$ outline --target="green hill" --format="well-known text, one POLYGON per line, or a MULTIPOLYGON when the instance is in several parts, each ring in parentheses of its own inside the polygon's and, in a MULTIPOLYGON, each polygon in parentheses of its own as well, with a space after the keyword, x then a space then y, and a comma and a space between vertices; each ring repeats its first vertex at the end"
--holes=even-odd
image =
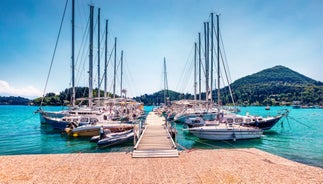
MULTIPOLYGON (((242 78, 237 80, 233 83, 231 85, 235 102, 239 105, 291 105, 295 101, 299 101, 305 105, 323 105, 323 83, 312 79, 283 66, 275 66, 275 67, 263 70, 254 74, 242 78)), ((159 104, 164 102, 164 90, 148 95, 147 94, 134 98, 138 101, 142 101, 145 105, 159 104)), ((227 105, 232 104, 232 99, 230 95, 228 87, 221 88, 221 101, 223 105, 227 105)), ((193 95, 180 93, 169 90, 169 95, 170 100, 193 99, 193 95)), ((217 101, 217 90, 213 90, 213 97, 214 101, 217 101)), ((202 93, 202 99, 205 99, 205 93, 202 93)))
MULTIPOLYGON (((263 70, 259 72, 242 78, 237 80, 230 85, 233 90, 235 99, 238 104, 251 105, 288 105, 295 101, 300 101, 304 104, 312 105, 317 104, 323 104, 323 83, 312 79, 296 72, 286 67, 282 66, 275 66, 275 67, 263 70)), ((222 100, 224 104, 230 103, 231 99, 230 95, 224 95, 222 100)), ((221 90, 223 94, 228 94, 228 87, 221 90)))
POLYGON ((240 85, 251 84, 262 84, 269 83, 271 84, 276 83, 280 84, 307 85, 323 85, 323 83, 312 79, 296 72, 286 67, 279 65, 272 68, 266 69, 251 75, 249 75, 240 79, 237 80, 231 85, 236 87, 240 85))

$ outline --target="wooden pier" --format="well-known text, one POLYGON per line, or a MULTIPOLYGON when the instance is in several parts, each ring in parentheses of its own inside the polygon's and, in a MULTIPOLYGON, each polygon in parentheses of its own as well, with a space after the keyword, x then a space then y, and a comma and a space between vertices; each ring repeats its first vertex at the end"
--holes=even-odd
POLYGON ((133 158, 137 158, 158 157, 178 157, 178 151, 174 142, 165 124, 165 118, 157 115, 153 112, 150 112, 147 117, 146 120, 145 124, 145 128, 134 148, 134 150, 132 156, 133 158))

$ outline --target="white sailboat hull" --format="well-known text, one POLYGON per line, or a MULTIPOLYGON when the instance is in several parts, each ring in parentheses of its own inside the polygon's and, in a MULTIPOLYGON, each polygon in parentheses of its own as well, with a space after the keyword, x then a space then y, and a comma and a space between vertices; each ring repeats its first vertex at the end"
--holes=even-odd
POLYGON ((206 126, 190 128, 188 130, 193 134, 198 137, 202 139, 215 140, 231 140, 250 139, 254 139, 259 138, 262 136, 263 132, 261 129, 248 127, 236 126, 231 127, 224 125, 214 125, 212 126, 206 126))

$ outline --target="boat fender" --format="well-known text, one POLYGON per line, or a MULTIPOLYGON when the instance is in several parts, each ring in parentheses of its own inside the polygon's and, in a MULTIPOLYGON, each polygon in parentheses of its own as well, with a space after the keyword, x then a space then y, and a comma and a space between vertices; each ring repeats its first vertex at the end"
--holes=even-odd
POLYGON ((70 133, 71 129, 72 128, 67 127, 66 129, 65 127, 65 131, 68 135, 70 133))
POLYGON ((233 136, 233 141, 236 141, 236 136, 234 132, 233 131, 232 138, 233 136))

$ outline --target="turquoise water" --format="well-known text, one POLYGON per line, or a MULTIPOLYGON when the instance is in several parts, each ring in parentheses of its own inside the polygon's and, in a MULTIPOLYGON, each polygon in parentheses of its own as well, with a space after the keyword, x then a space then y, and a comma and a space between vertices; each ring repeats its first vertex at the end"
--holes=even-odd
MULTIPOLYGON (((231 141, 218 141, 200 140, 187 132, 179 131, 177 138, 178 143, 188 149, 197 148, 215 149, 220 148, 257 148, 285 158, 310 165, 317 166, 323 168, 323 109, 293 109, 290 107, 271 107, 271 110, 267 111, 264 107, 241 107, 241 112, 238 114, 246 114, 247 111, 252 115, 260 115, 265 116, 272 115, 276 115, 279 110, 286 109, 290 110, 288 118, 283 118, 270 130, 265 132, 261 139, 245 140, 240 140, 235 142, 231 141)), ((182 125, 176 125, 178 131, 182 125)))
MULTIPOLYGON (((176 140, 180 145, 180 149, 208 149, 231 148, 256 148, 299 162, 323 168, 323 109, 293 109, 289 107, 271 107, 271 111, 266 111, 264 107, 241 107, 241 114, 245 114, 247 111, 251 114, 268 115, 276 115, 277 111, 288 108, 290 111, 289 117, 283 119, 274 127, 269 131, 265 132, 261 139, 232 141, 216 141, 200 140, 187 132, 183 132, 181 123, 175 125, 178 132, 176 140)), ((132 151, 133 143, 129 143, 109 148, 99 149, 95 143, 90 143, 88 138, 77 138, 69 137, 46 126, 40 124, 39 115, 34 113, 38 107, 28 106, 0 106, 0 122, 1 126, 0 133, 0 155, 40 154, 77 153, 120 152, 127 152, 132 151)), ((43 107, 47 110, 61 110, 63 107, 43 107)), ((153 107, 145 107, 145 111, 151 111, 153 107)))

